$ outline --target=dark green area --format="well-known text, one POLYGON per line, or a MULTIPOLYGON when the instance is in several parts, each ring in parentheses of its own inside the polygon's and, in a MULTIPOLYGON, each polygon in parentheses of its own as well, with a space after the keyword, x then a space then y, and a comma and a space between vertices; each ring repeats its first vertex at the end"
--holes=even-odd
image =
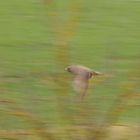
MULTIPOLYGON (((76 105, 75 94, 70 90, 70 95, 66 96, 66 101, 69 98, 74 101, 62 109, 58 97, 63 95, 58 95, 56 88, 63 85, 56 85, 50 77, 64 72, 63 69, 57 71, 57 64, 56 53, 57 49, 55 43, 55 37, 52 31, 52 24, 57 21, 58 25, 62 26, 65 19, 69 19, 69 16, 73 16, 78 15, 76 22, 77 22, 77 26, 75 30, 75 34, 70 38, 71 41, 69 45, 70 49, 70 54, 69 58, 72 63, 79 63, 90 67, 105 73, 111 73, 112 77, 110 78, 106 77, 104 82, 91 87, 88 98, 88 104, 91 108, 95 105, 101 114, 105 114, 106 112, 117 97, 124 92, 129 92, 129 87, 126 83, 134 84, 134 88, 130 90, 133 94, 138 94, 139 90, 139 77, 140 43, 140 17, 140 2, 131 0, 88 0, 84 2, 74 2, 74 4, 81 4, 80 9, 76 10, 80 13, 73 12, 68 8, 71 3, 67 3, 65 0, 61 0, 58 2, 54 1, 49 5, 45 5, 42 1, 36 0, 6 0, 0 2, 0 100, 16 101, 16 105, 10 105, 13 103, 0 103, 0 128, 21 128, 30 127, 26 119, 27 118, 10 115, 9 110, 12 111, 11 106, 16 106, 23 107, 34 114, 38 118, 47 122, 51 125, 60 124, 64 123, 62 118, 63 114, 67 114, 72 114, 76 105), (54 12, 54 14, 58 13, 59 17, 56 21, 50 13, 54 12)), ((127 108, 126 110, 119 119, 120 122, 137 122, 139 119, 140 112, 137 106, 132 108, 127 108)), ((136 96, 129 102, 133 104, 140 104, 136 96)), ((94 118, 92 112, 90 118, 94 118)))

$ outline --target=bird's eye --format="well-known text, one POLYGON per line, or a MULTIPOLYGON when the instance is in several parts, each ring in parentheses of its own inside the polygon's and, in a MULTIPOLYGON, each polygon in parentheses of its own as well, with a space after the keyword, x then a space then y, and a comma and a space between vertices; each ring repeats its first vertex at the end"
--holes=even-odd
POLYGON ((67 66, 67 71, 70 72, 70 68, 68 67, 67 66))

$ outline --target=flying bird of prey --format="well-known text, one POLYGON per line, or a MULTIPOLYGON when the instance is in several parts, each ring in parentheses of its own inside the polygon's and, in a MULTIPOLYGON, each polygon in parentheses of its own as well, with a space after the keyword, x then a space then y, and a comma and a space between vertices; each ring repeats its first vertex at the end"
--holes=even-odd
POLYGON ((67 67, 64 69, 74 75, 73 86, 74 90, 83 98, 86 94, 88 87, 88 85, 89 79, 97 75, 99 75, 102 73, 93 70, 87 67, 80 65, 71 65, 67 67))

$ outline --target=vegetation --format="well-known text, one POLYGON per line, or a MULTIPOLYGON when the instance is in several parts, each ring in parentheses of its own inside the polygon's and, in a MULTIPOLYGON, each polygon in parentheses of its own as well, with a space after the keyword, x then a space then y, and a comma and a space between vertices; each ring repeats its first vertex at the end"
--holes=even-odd
POLYGON ((17 140, 27 139, 32 140, 83 140, 101 140, 106 139, 117 140, 121 139, 136 140, 140 139, 139 132, 139 117, 140 113, 139 108, 140 101, 139 92, 140 69, 139 64, 140 57, 139 50, 140 40, 139 27, 140 21, 139 17, 140 11, 140 2, 133 0, 93 0, 82 1, 80 0, 71 1, 61 0, 58 1, 54 0, 7 0, 1 1, 0 8, 0 12, 1 16, 0 21, 0 108, 0 140, 6 139, 17 140), (82 102, 78 97, 73 91, 70 85, 71 77, 63 69, 71 63, 76 63, 84 65, 104 73, 104 75, 91 80, 88 94, 82 102))

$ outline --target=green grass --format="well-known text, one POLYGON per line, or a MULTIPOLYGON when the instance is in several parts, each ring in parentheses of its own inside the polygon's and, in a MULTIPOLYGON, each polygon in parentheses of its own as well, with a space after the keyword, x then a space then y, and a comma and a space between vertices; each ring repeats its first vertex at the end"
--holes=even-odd
MULTIPOLYGON (((33 113, 38 118, 47 122, 48 121, 50 125, 58 124, 62 124, 64 120, 61 118, 61 112, 56 99, 60 95, 57 95, 55 84, 48 78, 49 76, 57 73, 57 66, 56 52, 55 39, 51 25, 56 21, 49 15, 52 11, 60 13, 60 17, 57 24, 61 26, 63 25, 62 21, 68 18, 66 14, 78 14, 71 11, 67 8, 69 4, 62 0, 58 2, 54 2, 50 5, 43 5, 43 2, 35 0, 6 0, 1 2, 0 7, 0 88, 0 99, 3 100, 7 99, 16 101, 17 105, 25 108, 33 113), (44 101, 36 100, 38 98, 45 99, 44 101)), ((90 88, 88 98, 91 109, 95 104, 100 111, 101 115, 105 113, 120 93, 125 92, 123 88, 123 83, 129 83, 127 82, 135 83, 135 86, 132 92, 137 93, 139 92, 138 85, 139 61, 140 51, 139 47, 140 43, 139 37, 140 39, 139 29, 140 21, 139 17, 140 11, 140 2, 131 0, 93 0, 87 0, 82 7, 77 19, 78 25, 75 30, 75 34, 71 37, 70 48, 70 61, 73 63, 79 63, 106 73, 111 72, 113 77, 104 79, 106 81, 90 88)), ((26 119, 10 115, 5 111, 8 110, 8 105, 2 105, 0 107, 1 111, 0 114, 0 128, 20 128, 31 127, 27 125, 26 119)), ((119 120, 121 122, 138 122, 140 113, 137 106, 134 108, 126 109, 126 111, 119 120)), ((72 98, 72 99, 76 105, 73 93, 64 98, 72 98)), ((66 105, 62 113, 64 113, 70 106, 66 105)), ((130 101, 139 103, 135 98, 130 101)), ((58 71, 59 72, 64 73, 63 69, 58 71)), ((76 106, 69 103, 72 107, 76 106)))

